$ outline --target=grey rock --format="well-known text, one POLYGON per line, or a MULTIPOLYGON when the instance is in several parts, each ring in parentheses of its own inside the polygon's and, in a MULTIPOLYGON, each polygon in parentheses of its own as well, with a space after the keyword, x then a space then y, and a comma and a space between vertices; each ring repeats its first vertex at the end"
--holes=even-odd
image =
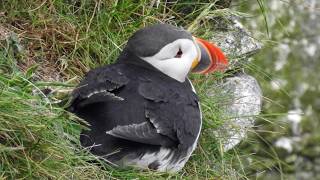
POLYGON ((225 21, 224 26, 227 27, 220 30, 215 31, 214 35, 210 40, 215 43, 226 53, 230 63, 229 69, 241 68, 245 64, 249 63, 249 57, 258 52, 262 48, 262 44, 254 38, 251 35, 235 17, 230 17, 228 21, 225 21))
POLYGON ((223 92, 229 99, 223 107, 225 116, 227 120, 224 123, 216 132, 216 136, 222 141, 224 151, 228 151, 238 144, 242 139, 246 137, 247 132, 254 124, 255 117, 259 114, 261 110, 262 100, 262 93, 259 85, 255 78, 242 72, 241 72, 232 77, 227 77, 221 85, 223 92))
MULTIPOLYGON (((254 124, 255 117, 260 114, 262 102, 262 93, 259 85, 257 81, 254 77, 248 75, 243 72, 239 72, 230 77, 225 78, 223 83, 219 84, 221 87, 225 97, 229 97, 230 100, 223 107, 226 120, 222 126, 215 132, 215 136, 221 140, 224 151, 228 151, 237 145, 241 140, 245 138, 248 131, 254 124)), ((218 45, 227 56, 229 60, 229 65, 228 70, 232 70, 241 69, 251 61, 249 57, 258 52, 262 48, 262 44, 255 39, 250 34, 235 17, 230 17, 221 21, 217 26, 214 34, 210 40, 218 45)), ((209 95, 214 93, 208 93, 209 95)))

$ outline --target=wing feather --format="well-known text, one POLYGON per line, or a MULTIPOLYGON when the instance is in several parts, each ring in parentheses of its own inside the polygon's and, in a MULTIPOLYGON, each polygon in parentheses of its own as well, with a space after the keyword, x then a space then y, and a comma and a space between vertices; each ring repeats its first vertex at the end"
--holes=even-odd
POLYGON ((149 123, 147 122, 142 122, 144 123, 127 125, 122 126, 118 126, 109 131, 105 132, 108 134, 115 137, 141 143, 154 145, 171 146, 175 144, 173 141, 158 133, 157 132, 155 128, 149 123))
POLYGON ((76 111, 79 108, 86 106, 90 104, 95 103, 110 101, 119 101, 124 100, 123 98, 118 96, 113 92, 126 85, 130 80, 118 69, 111 66, 105 66, 107 67, 96 68, 98 69, 91 70, 81 82, 77 88, 72 92, 71 98, 70 105, 68 109, 72 112, 76 111))

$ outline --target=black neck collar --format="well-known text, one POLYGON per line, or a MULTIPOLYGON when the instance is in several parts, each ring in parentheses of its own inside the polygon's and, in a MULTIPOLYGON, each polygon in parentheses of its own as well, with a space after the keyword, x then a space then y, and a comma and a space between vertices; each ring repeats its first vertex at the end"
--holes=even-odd
POLYGON ((129 50, 126 47, 121 53, 117 61, 117 63, 130 64, 131 64, 145 68, 151 70, 158 72, 162 72, 147 62, 143 60, 137 56, 129 50))

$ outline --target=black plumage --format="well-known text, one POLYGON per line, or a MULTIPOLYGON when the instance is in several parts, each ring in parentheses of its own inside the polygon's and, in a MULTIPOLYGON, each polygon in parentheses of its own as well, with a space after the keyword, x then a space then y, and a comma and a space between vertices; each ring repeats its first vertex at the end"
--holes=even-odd
POLYGON ((167 24, 155 24, 157 25, 150 26, 142 29, 138 31, 132 36, 128 42, 127 47, 129 49, 133 52, 134 52, 136 56, 142 57, 151 56, 155 54, 163 47, 169 43, 170 43, 178 39, 192 39, 192 35, 188 32, 186 31, 182 28, 175 27, 171 25, 167 24))
MULTIPOLYGON (((114 164, 126 166, 129 165, 136 166, 164 171, 175 171, 181 169, 185 162, 189 157, 194 148, 200 132, 201 118, 197 96, 193 91, 190 81, 180 82, 164 74, 160 71, 138 57, 131 41, 129 40, 128 46, 125 48, 115 64, 109 65, 92 70, 88 73, 76 89, 73 91, 71 105, 69 110, 85 120, 90 124, 90 130, 84 130, 81 134, 80 139, 82 146, 89 148, 92 153, 114 164), (147 158, 147 154, 154 158, 147 158)), ((182 34, 170 39, 169 42, 179 38, 183 38, 182 34)), ((184 38, 191 38, 186 32, 184 38)), ((135 44, 139 47, 139 42, 135 44)))

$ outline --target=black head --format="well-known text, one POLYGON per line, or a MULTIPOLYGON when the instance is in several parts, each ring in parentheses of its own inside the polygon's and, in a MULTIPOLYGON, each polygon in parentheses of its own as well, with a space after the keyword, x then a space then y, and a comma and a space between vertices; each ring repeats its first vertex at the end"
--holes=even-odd
POLYGON ((174 41, 180 39, 188 39, 192 40, 193 38, 191 34, 187 31, 186 32, 183 28, 179 28, 172 25, 166 24, 154 24, 156 25, 149 26, 145 28, 141 29, 134 33, 134 34, 128 41, 127 46, 128 50, 129 50, 135 54, 140 57, 148 57, 153 55, 160 51, 161 48, 174 41))
POLYGON ((219 69, 219 63, 225 66, 227 61, 221 50, 211 43, 201 39, 193 37, 190 33, 182 28, 180 28, 167 24, 156 24, 139 30, 130 37, 122 55, 123 58, 118 58, 123 62, 134 62, 134 58, 143 60, 165 74, 183 83, 184 81, 190 71, 202 73, 208 73, 219 69))

